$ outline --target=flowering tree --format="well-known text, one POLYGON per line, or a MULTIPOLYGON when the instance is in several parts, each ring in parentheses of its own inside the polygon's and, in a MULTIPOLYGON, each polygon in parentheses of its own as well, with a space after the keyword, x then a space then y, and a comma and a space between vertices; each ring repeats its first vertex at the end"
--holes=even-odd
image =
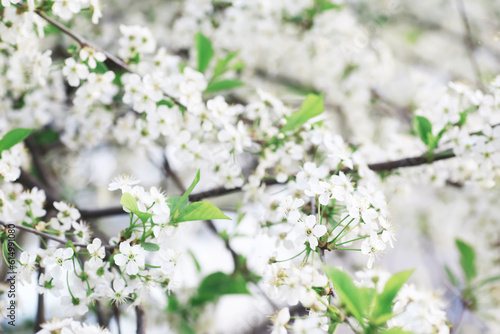
POLYGON ((500 328, 500 231, 497 218, 498 192, 495 186, 500 172, 500 76, 500 49, 493 41, 498 38, 498 4, 485 0, 472 3, 421 1, 402 5, 399 1, 261 0, 114 1, 86 0, 1 0, 0 14, 0 240, 2 247, 0 310, 5 332, 68 333, 377 333, 419 333, 498 332, 500 328), (443 14, 456 12, 457 22, 442 23, 443 14))

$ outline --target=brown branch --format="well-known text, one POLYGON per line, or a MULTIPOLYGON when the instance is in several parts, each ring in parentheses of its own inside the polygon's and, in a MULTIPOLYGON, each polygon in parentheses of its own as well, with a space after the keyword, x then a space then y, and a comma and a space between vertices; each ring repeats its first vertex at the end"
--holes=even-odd
MULTIPOLYGON (((14 225, 17 229, 25 231, 57 242, 62 244, 66 244, 68 240, 64 240, 50 234, 39 231, 33 228, 27 227, 23 225, 15 224, 8 224, 4 222, 0 221, 0 225, 2 225, 6 227, 10 225, 14 225)), ((117 248, 119 247, 118 243, 117 245, 105 245, 104 247, 107 249, 112 249, 117 248)), ((85 244, 77 243, 73 243, 74 246, 79 247, 85 248, 89 245, 85 244)))
POLYGON ((20 177, 15 181, 20 183, 26 188, 32 189, 32 188, 36 187, 36 188, 44 190, 46 197, 47 203, 46 201, 45 209, 50 208, 51 204, 54 202, 60 201, 59 200, 55 195, 52 190, 37 180, 31 175, 22 169, 21 172, 20 177))
POLYGON ((172 169, 167 158, 165 156, 163 167, 167 178, 170 177, 171 177, 174 183, 178 188, 180 190, 184 193, 185 189, 181 179, 178 176, 172 169))
POLYGON ((31 136, 25 140, 25 144, 29 151, 32 159, 33 164, 39 176, 42 183, 48 188, 52 191, 54 191, 54 180, 50 172, 45 164, 44 165, 42 154, 40 148, 36 144, 32 136, 31 136))
MULTIPOLYGON (((103 53, 106 56, 107 60, 111 62, 120 68, 127 72, 136 74, 142 77, 141 75, 134 71, 123 61, 109 52, 102 48, 92 43, 86 39, 54 19, 47 15, 41 10, 35 10, 36 14, 55 27, 63 33, 75 40, 81 47, 89 46, 98 51, 103 53)), ((169 98, 177 105, 182 108, 186 109, 188 108, 177 99, 164 92, 162 93, 169 98)), ((26 6, 25 4, 22 5, 26 6)))
POLYGON ((135 307, 136 315, 137 330, 136 333, 139 334, 146 334, 146 323, 144 307, 139 305, 135 307))
MULTIPOLYGON (((419 156, 384 162, 368 164, 368 168, 374 171, 391 171, 395 169, 409 167, 414 167, 432 163, 436 161, 449 159, 455 157, 455 154, 450 149, 436 154, 430 158, 426 155, 419 156)), ((205 191, 189 195, 189 200, 192 202, 214 197, 222 196, 237 192, 242 191, 242 187, 227 189, 223 187, 218 187, 205 191)), ((87 219, 126 214, 121 206, 116 206, 102 209, 90 210, 80 210, 82 217, 87 219)), ((274 179, 263 179, 262 184, 268 185, 273 185, 280 184, 274 179)), ((351 172, 351 168, 343 168, 342 172, 351 172)), ((335 171, 331 171, 331 175, 335 173, 335 171)))

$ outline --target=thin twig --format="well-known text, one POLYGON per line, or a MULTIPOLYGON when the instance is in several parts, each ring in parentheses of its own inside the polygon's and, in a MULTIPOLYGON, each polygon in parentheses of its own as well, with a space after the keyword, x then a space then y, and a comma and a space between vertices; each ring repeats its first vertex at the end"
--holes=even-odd
POLYGON ((184 192, 185 190, 184 186, 181 179, 178 176, 172 169, 169 162, 167 158, 165 157, 163 166, 167 178, 170 177, 171 177, 174 183, 178 188, 179 189, 184 192))
MULTIPOLYGON (((57 242, 62 244, 66 244, 68 240, 61 239, 50 234, 39 231, 33 228, 32 228, 17 224, 8 224, 4 222, 0 221, 0 225, 4 225, 2 226, 7 227, 10 225, 14 225, 15 228, 49 239, 57 242)), ((107 249, 112 249, 120 247, 117 243, 116 245, 105 245, 104 247, 107 249)), ((85 248, 89 245, 85 244, 77 243, 73 243, 74 246, 79 247, 85 248)))
POLYGON ((477 81, 477 84, 481 87, 483 86, 481 72, 477 61, 474 54, 475 50, 475 44, 472 35, 470 24, 468 19, 467 14, 463 0, 456 0, 456 5, 462 21, 465 31, 464 41, 466 48, 467 54, 469 59, 477 81))
MULTIPOLYGON (((391 171, 395 169, 409 167, 414 167, 432 163, 436 161, 449 159, 455 157, 455 155, 452 150, 447 150, 435 154, 434 156, 430 158, 425 155, 378 163, 368 164, 368 168, 374 171, 391 171)), ((242 191, 241 187, 227 189, 223 187, 218 187, 209 190, 192 194, 188 197, 191 202, 226 195, 237 192, 242 191)), ((101 209, 91 210, 80 209, 82 217, 86 219, 117 215, 126 214, 121 206, 118 206, 101 209)), ((261 183, 269 186, 279 184, 275 179, 264 179, 261 183)), ((352 169, 344 167, 343 172, 350 172, 352 169)), ((332 175, 336 171, 331 171, 332 175)))
MULTIPOLYGON (((142 76, 133 70, 124 62, 120 59, 104 49, 92 43, 62 24, 56 20, 47 15, 40 10, 36 10, 35 13, 62 32, 73 39, 82 47, 89 46, 98 51, 104 54, 107 58, 107 60, 111 62, 127 72, 136 74, 142 77, 142 76)), ((172 100, 175 104, 184 109, 187 109, 187 107, 177 99, 168 94, 164 92, 162 93, 172 100)))
POLYGON ((52 191, 54 191, 54 181, 50 172, 46 166, 43 162, 42 154, 39 148, 34 141, 33 137, 30 137, 25 140, 25 144, 29 151, 32 158, 33 165, 34 165, 42 183, 43 183, 52 191))

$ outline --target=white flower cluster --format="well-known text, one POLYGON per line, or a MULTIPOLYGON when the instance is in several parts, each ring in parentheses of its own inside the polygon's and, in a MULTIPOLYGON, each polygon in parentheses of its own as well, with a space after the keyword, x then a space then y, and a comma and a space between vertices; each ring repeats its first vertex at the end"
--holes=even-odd
POLYGON ((316 287, 326 287, 328 284, 328 278, 322 273, 311 265, 307 264, 298 267, 289 262, 284 263, 274 263, 268 266, 264 274, 263 283, 267 288, 270 296, 275 297, 284 301, 289 305, 296 305, 300 302, 305 307, 314 309, 318 311, 326 309, 326 306, 320 302, 316 291, 311 288, 316 287))
POLYGON ((64 319, 53 319, 52 321, 41 324, 42 329, 35 333, 38 334, 46 334, 61 333, 84 334, 106 334, 110 333, 108 329, 101 328, 96 325, 91 325, 87 324, 74 320, 71 318, 66 318, 64 319))
POLYGON ((418 289, 412 284, 405 284, 396 297, 396 301, 394 307, 394 312, 398 315, 389 321, 389 327, 399 327, 406 331, 418 334, 426 334, 430 333, 441 334, 450 334, 450 329, 446 322, 447 321, 445 309, 446 304, 441 297, 426 290, 418 289))
POLYGON ((79 13, 82 9, 91 8, 93 12, 92 19, 93 24, 97 24, 102 15, 100 0, 54 0, 52 8, 52 12, 56 15, 62 19, 66 21, 70 20, 74 15, 79 13))
POLYGON ((498 125, 500 121, 500 77, 497 77, 486 89, 486 91, 476 90, 464 84, 451 82, 448 87, 436 101, 429 102, 429 105, 417 110, 417 114, 427 117, 433 126, 434 136, 442 129, 446 128, 439 146, 439 150, 451 149, 458 158, 453 161, 447 161, 435 165, 435 174, 439 175, 439 180, 450 180, 458 183, 475 182, 484 187, 490 188, 494 186, 500 172, 500 129, 498 125))

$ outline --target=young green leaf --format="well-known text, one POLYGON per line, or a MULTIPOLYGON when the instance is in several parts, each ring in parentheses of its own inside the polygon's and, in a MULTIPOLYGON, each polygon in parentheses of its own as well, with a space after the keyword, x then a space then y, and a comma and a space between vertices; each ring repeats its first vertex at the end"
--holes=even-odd
POLYGON ((11 148, 17 144, 25 140, 29 135, 32 131, 32 129, 17 128, 12 130, 5 134, 1 140, 0 141, 0 158, 2 152, 11 148))
POLYGON ((175 208, 178 207, 179 212, 180 211, 189 204, 187 203, 189 202, 187 197, 183 198, 182 196, 171 196, 167 198, 167 203, 170 209, 171 213, 173 213, 175 208), (182 202, 179 201, 183 200, 182 201, 182 202))
POLYGON ((152 252, 160 250, 160 247, 156 244, 154 243, 144 242, 140 244, 142 248, 146 250, 147 251, 152 252))
POLYGON ((385 285, 382 293, 376 296, 376 302, 375 307, 373 313, 373 317, 377 319, 376 324, 384 323, 388 320, 387 318, 392 312, 393 301, 399 291, 403 285, 409 278, 413 272, 413 270, 406 270, 398 273, 394 275, 389 279, 385 285))
POLYGON ((490 277, 481 281, 476 285, 472 288, 475 289, 476 289, 493 282, 500 281, 500 275, 496 276, 490 277))
POLYGON ((212 82, 210 82, 205 90, 206 93, 216 92, 217 91, 228 90, 239 87, 244 85, 244 83, 238 80, 232 80, 226 79, 228 80, 223 80, 212 82))
POLYGON ((429 145, 429 141, 432 136, 432 125, 428 119, 422 116, 415 116, 414 119, 413 123, 416 131, 419 136, 424 144, 427 146, 429 145))
POLYGON ((227 54, 226 58, 222 59, 218 59, 216 65, 214 69, 214 72, 212 80, 220 76, 225 73, 230 69, 228 66, 230 62, 238 53, 236 50, 235 52, 231 52, 227 54))
POLYGON ((324 267, 324 270, 329 279, 331 280, 334 287, 339 296, 341 301, 346 307, 349 312, 362 324, 364 320, 363 303, 359 289, 354 285, 350 276, 342 271, 332 267, 324 267))
POLYGON ((134 213, 138 211, 139 211, 136 200, 131 194, 127 193, 123 193, 120 202, 120 204, 131 212, 134 213))
POLYGON ((195 40, 197 52, 198 71, 203 73, 207 69, 214 54, 214 52, 211 41, 207 37, 200 33, 196 33, 195 40))
POLYGON ((175 222, 195 221, 200 220, 225 219, 231 219, 223 214, 216 206, 209 202, 202 201, 192 203, 184 208, 179 215, 175 220, 175 222))
POLYGON ((144 223, 148 221, 152 216, 152 214, 150 213, 140 211, 138 207, 136 199, 130 194, 128 193, 123 193, 120 203, 123 206, 138 217, 144 223))
POLYGON ((294 130, 299 127, 305 123, 310 119, 321 114, 324 110, 323 95, 308 94, 306 98, 299 110, 293 113, 287 118, 287 122, 281 131, 284 132, 294 130))
POLYGON ((464 125, 466 121, 468 114, 478 110, 479 108, 479 106, 475 105, 468 108, 462 112, 460 114, 460 118, 457 124, 460 127, 464 125))
POLYGON ((250 294, 246 286, 247 282, 241 275, 231 276, 222 272, 216 272, 204 278, 199 287, 197 295, 191 299, 191 305, 201 305, 208 302, 213 302, 223 295, 232 294, 250 294))
POLYGON ((475 252, 472 246, 463 241, 459 239, 456 239, 455 242, 461 256, 460 259, 460 264, 464 273, 467 282, 470 283, 477 275, 475 259, 475 252))
POLYGON ((439 142, 443 135, 447 130, 447 126, 445 126, 438 134, 438 135, 434 137, 432 134, 430 134, 428 135, 429 141, 429 152, 432 153, 436 147, 437 147, 439 142))
POLYGON ((459 282, 458 280, 451 270, 448 266, 444 266, 445 271, 449 279, 453 286, 457 287, 459 286, 459 282))
POLYGON ((198 183, 200 179, 200 170, 198 170, 194 180, 193 181, 190 186, 186 191, 179 199, 176 203, 171 210, 172 217, 176 216, 178 211, 180 211, 180 207, 188 200, 189 196, 194 189, 198 183))

